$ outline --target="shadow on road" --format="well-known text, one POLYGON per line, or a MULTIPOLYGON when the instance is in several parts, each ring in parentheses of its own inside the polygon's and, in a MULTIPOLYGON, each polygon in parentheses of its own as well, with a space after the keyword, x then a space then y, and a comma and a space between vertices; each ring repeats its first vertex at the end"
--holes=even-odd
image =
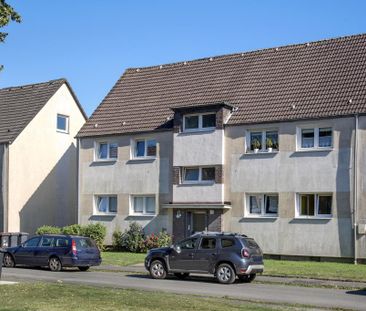
POLYGON ((347 294, 356 295, 366 296, 366 287, 365 289, 357 290, 348 291, 346 292, 347 294))
MULTIPOLYGON (((50 271, 48 267, 28 266, 20 266, 16 265, 18 266, 11 268, 7 268, 10 269, 27 270, 34 270, 43 271, 47 271, 51 272, 50 271)), ((81 271, 77 268, 62 268, 61 272, 79 272, 81 271)))
MULTIPOLYGON (((195 282, 206 283, 216 283, 218 284, 217 280, 213 277, 201 276, 195 276, 197 275, 187 277, 186 279, 182 280, 178 278, 171 275, 169 275, 165 278, 169 280, 180 281, 184 282, 185 281, 195 282)), ((152 279, 149 275, 143 274, 127 274, 126 276, 128 277, 144 279, 152 279)))

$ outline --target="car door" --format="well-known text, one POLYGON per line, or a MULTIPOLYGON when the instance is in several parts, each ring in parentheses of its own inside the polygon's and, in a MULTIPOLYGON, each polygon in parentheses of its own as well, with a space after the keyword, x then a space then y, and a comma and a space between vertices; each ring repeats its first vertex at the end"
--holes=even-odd
POLYGON ((193 257, 192 264, 195 268, 195 270, 197 270, 205 272, 209 272, 215 263, 217 256, 217 239, 214 237, 202 237, 202 238, 195 253, 193 257))
POLYGON ((189 238, 177 243, 174 249, 171 253, 169 259, 170 270, 182 270, 186 271, 190 270, 194 270, 194 267, 192 266, 192 262, 197 245, 199 241, 199 237, 192 237, 194 238, 189 238))
POLYGON ((35 237, 28 240, 19 247, 15 254, 15 260, 17 264, 33 265, 37 265, 34 261, 34 252, 35 250, 38 246, 41 239, 40 237, 35 237))
POLYGON ((34 261, 37 266, 47 266, 50 253, 52 252, 54 240, 54 237, 48 236, 43 236, 39 245, 39 246, 35 248, 34 253, 34 261))

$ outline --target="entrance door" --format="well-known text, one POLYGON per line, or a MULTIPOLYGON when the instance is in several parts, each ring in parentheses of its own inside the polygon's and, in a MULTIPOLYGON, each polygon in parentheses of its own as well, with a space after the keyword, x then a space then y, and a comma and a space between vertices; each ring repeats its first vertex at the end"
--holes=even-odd
POLYGON ((196 232, 208 231, 207 230, 207 214, 205 213, 192 213, 192 234, 196 232))

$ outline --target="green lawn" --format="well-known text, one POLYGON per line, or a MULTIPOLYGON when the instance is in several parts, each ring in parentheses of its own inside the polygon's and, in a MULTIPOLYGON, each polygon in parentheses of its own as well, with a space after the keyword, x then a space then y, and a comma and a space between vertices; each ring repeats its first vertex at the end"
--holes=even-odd
POLYGON ((300 310, 297 308, 288 306, 270 305, 234 300, 223 298, 212 298, 151 292, 121 289, 114 289, 74 285, 37 283, 35 284, 1 285, 0 290, 1 301, 0 310, 9 311, 17 311, 21 310, 30 311, 53 311, 76 310, 81 311, 106 310, 110 311, 115 310, 137 310, 141 311, 146 310, 173 310, 177 311, 184 310, 216 311, 245 310, 300 310))
MULTIPOLYGON (((319 262, 297 261, 291 261, 275 260, 265 259, 265 271, 264 275, 285 276, 292 276, 310 278, 323 278, 328 279, 349 280, 366 281, 366 265, 358 265, 343 263, 319 262)), ((103 265, 108 265, 125 266, 139 263, 143 263, 146 254, 141 254, 117 252, 103 252, 102 256, 103 258, 103 265)))

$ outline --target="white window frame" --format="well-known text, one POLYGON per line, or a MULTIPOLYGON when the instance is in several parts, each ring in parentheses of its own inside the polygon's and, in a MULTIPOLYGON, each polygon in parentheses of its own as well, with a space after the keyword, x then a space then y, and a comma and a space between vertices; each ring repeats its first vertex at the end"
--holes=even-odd
POLYGON ((157 214, 158 206, 158 202, 157 195, 153 194, 131 194, 130 197, 130 215, 135 216, 156 216, 157 214), (141 213, 136 213, 134 210, 134 198, 136 197, 142 197, 143 199, 143 212, 141 213), (155 202, 155 212, 153 213, 147 213, 146 210, 146 198, 148 197, 153 197, 155 202))
POLYGON ((157 158, 158 150, 158 143, 156 139, 157 138, 147 138, 141 137, 143 138, 136 138, 131 140, 131 153, 130 155, 131 159, 153 159, 157 158), (156 144, 156 155, 154 156, 147 156, 147 142, 153 140, 155 140, 156 144), (144 141, 145 145, 144 156, 136 156, 137 146, 137 142, 140 141, 144 141))
POLYGON ((117 161, 118 157, 118 143, 115 141, 102 140, 98 141, 95 141, 94 146, 94 161, 100 162, 107 161, 117 161), (99 148, 101 144, 107 144, 107 157, 105 158, 99 158, 99 148), (116 144, 117 146, 117 157, 110 158, 110 145, 113 145, 111 144, 116 144))
POLYGON ((212 180, 202 180, 202 169, 207 168, 214 168, 215 172, 215 176, 216 174, 216 167, 214 166, 196 166, 192 167, 182 167, 182 184, 211 184, 215 183, 215 178, 212 180), (189 181, 185 180, 185 173, 187 169, 198 169, 199 171, 199 176, 197 181, 189 181))
POLYGON ((59 114, 58 112, 56 119, 56 130, 57 132, 66 133, 68 134, 69 132, 69 116, 63 114, 59 114), (58 128, 58 123, 57 125, 58 121, 57 123, 59 117, 65 118, 66 122, 66 128, 65 130, 61 129, 58 128))
POLYGON ((94 215, 116 215, 118 211, 118 196, 114 194, 95 194, 94 197, 94 215), (108 211, 106 212, 100 212, 98 208, 98 199, 102 197, 104 198, 108 198, 108 211), (112 197, 116 198, 117 206, 117 211, 115 212, 111 212, 109 211, 110 205, 110 198, 112 197))
POLYGON ((334 130, 332 126, 325 125, 323 126, 305 126, 297 127, 297 141, 296 146, 297 144, 297 150, 300 151, 328 150, 332 150, 333 149, 334 141, 334 130), (319 144, 319 129, 323 129, 326 128, 330 128, 331 130, 332 135, 331 142, 331 146, 324 147, 320 147, 319 144), (302 147, 302 130, 314 130, 314 145, 315 146, 306 148, 307 147, 302 147))
POLYGON ((211 131, 217 128, 216 127, 202 127, 203 123, 202 118, 204 115, 215 115, 215 123, 217 123, 216 112, 206 112, 208 113, 203 113, 185 114, 183 117, 183 132, 188 132, 207 131, 211 131), (198 128, 188 129, 185 128, 185 121, 186 117, 190 117, 192 116, 198 116, 198 128))
POLYGON ((277 193, 246 193, 245 196, 245 216, 249 218, 262 218, 260 217, 267 218, 278 218, 279 204, 279 194, 277 193), (269 197, 267 196, 277 196, 278 198, 277 214, 271 213, 267 213, 265 212, 265 208, 266 204, 265 197, 269 197), (261 203, 262 201, 261 208, 261 212, 260 214, 250 213, 250 196, 261 196, 261 203))
POLYGON ((258 151, 261 153, 267 153, 269 152, 267 148, 266 147, 266 141, 267 137, 266 133, 269 132, 277 132, 278 140, 278 149, 274 148, 273 147, 272 152, 279 152, 280 140, 278 129, 264 129, 266 130, 261 129, 255 130, 257 129, 253 129, 251 130, 247 130, 246 132, 245 147, 246 153, 254 153, 254 150, 251 150, 251 133, 261 133, 262 135, 262 139, 261 144, 262 148, 258 151))
POLYGON ((329 219, 333 217, 333 209, 334 199, 333 194, 328 192, 326 193, 315 193, 308 192, 304 193, 296 193, 296 218, 314 219, 318 218, 325 219, 329 219), (301 215, 301 196, 303 196, 304 195, 314 195, 314 215, 301 215), (319 214, 319 197, 321 197, 322 196, 331 196, 332 198, 331 214, 319 214))

